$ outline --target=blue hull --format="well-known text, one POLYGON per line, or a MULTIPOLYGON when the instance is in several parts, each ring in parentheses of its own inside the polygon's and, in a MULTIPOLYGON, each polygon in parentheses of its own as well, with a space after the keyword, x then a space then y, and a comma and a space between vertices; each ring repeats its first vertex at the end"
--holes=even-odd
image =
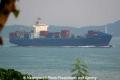
POLYGON ((10 39, 9 42, 15 44, 19 45, 20 46, 108 46, 112 37, 113 36, 105 33, 100 32, 98 35, 90 36, 92 37, 82 38, 46 38, 42 39, 44 38, 39 39, 41 38, 37 39, 10 39))

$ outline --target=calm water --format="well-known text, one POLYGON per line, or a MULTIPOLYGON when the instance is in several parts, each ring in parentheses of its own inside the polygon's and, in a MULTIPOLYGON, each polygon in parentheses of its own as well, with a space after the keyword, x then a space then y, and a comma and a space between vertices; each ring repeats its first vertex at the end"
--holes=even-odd
POLYGON ((8 42, 8 38, 4 38, 4 46, 0 46, 0 68, 5 68, 7 69, 12 68, 21 72, 24 73, 33 75, 34 77, 51 76, 70 76, 72 75, 71 71, 74 67, 72 66, 70 66, 76 62, 76 59, 80 59, 84 61, 88 67, 89 74, 93 77, 96 77, 100 79, 98 80, 119 80, 120 78, 120 42, 120 38, 116 37, 114 38, 113 38, 110 44, 116 45, 114 46, 116 47, 108 48, 104 47, 100 48, 90 47, 21 47, 13 45, 8 42))

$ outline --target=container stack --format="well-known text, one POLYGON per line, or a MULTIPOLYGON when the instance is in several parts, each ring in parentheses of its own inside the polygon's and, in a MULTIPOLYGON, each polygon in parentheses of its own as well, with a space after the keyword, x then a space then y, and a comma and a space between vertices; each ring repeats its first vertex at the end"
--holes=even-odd
POLYGON ((92 30, 88 31, 88 34, 98 34, 99 32, 99 30, 92 30))
POLYGON ((77 35, 77 38, 80 38, 80 35, 77 35))
POLYGON ((48 33, 48 31, 40 31, 40 36, 46 36, 48 33))
POLYGON ((27 32, 25 30, 21 30, 20 32, 20 36, 18 37, 23 38, 24 38, 24 34, 27 32))
POLYGON ((46 36, 46 38, 54 38, 55 37, 55 33, 53 32, 49 32, 46 36))
POLYGON ((31 33, 34 33, 34 30, 31 30, 31 33))
POLYGON ((11 39, 20 38, 24 38, 24 36, 26 32, 25 30, 20 30, 22 31, 18 31, 9 33, 10 40, 11 39))
POLYGON ((48 31, 40 31, 40 36, 41 38, 45 38, 48 33, 48 31))
POLYGON ((55 32, 55 38, 61 38, 61 32, 55 32))
POLYGON ((29 32, 26 32, 24 35, 24 39, 29 39, 30 37, 29 36, 29 32))
POLYGON ((16 36, 15 32, 11 32, 10 34, 9 32, 9 38, 12 39, 16 38, 16 36))
POLYGON ((92 30, 88 31, 88 37, 90 37, 99 33, 99 30, 92 30))
POLYGON ((15 34, 16 34, 16 38, 20 38, 20 31, 16 31, 15 34))
POLYGON ((70 31, 68 30, 61 30, 61 37, 64 38, 69 38, 70 36, 70 31))
POLYGON ((71 33, 71 38, 76 38, 76 35, 72 34, 71 33))

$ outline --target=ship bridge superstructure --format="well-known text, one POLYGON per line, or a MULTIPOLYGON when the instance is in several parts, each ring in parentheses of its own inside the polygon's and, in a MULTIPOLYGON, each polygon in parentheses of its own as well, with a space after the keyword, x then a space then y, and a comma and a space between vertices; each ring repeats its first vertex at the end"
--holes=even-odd
POLYGON ((37 23, 32 26, 33 34, 33 38, 39 38, 43 36, 40 36, 40 32, 43 31, 48 31, 48 25, 41 23, 41 19, 38 18, 36 22, 37 23))

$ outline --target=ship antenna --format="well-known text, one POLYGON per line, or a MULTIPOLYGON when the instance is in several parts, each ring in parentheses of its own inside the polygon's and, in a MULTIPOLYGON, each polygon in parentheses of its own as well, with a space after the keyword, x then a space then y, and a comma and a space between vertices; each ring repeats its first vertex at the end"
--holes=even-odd
POLYGON ((41 19, 42 18, 37 17, 39 18, 37 19, 36 24, 40 24, 41 22, 40 23, 41 19))
POLYGON ((105 27, 105 33, 107 33, 107 24, 105 27))

